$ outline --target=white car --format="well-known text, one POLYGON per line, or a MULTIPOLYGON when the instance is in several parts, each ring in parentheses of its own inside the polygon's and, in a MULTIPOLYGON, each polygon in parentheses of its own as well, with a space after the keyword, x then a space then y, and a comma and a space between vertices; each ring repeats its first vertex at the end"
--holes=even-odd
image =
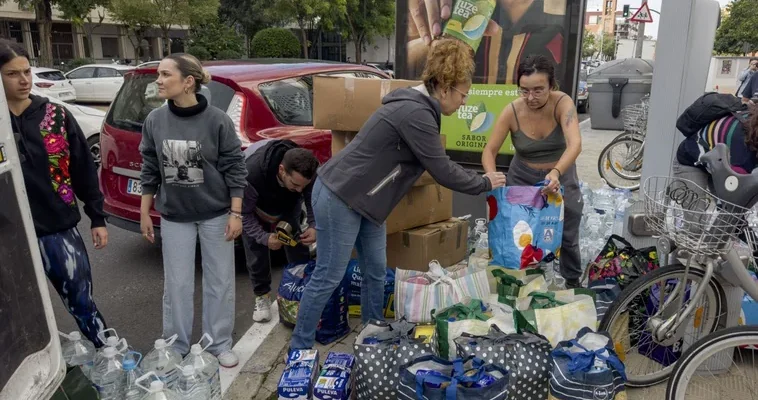
POLYGON ((66 76, 71 82, 76 90, 76 101, 81 102, 111 102, 119 91, 124 81, 123 75, 127 72, 134 69, 134 66, 129 66, 114 64, 93 64, 79 67, 67 73, 66 76))
POLYGON ((60 70, 48 68, 31 67, 31 72, 33 75, 33 81, 35 89, 39 92, 44 94, 48 97, 55 97, 65 101, 76 101, 76 89, 60 70))
POLYGON ((31 94, 42 97, 46 97, 53 103, 64 106, 77 122, 82 130, 86 139, 91 152, 96 164, 99 166, 100 162, 100 150, 99 135, 106 113, 98 109, 64 102, 57 98, 49 95, 36 89, 32 89, 31 94))

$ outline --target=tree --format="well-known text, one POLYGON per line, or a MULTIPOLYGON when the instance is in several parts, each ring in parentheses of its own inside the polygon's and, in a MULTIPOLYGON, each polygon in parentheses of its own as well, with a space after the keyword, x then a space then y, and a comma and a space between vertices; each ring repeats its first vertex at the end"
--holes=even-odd
POLYGON ((94 31, 103 24, 106 14, 106 9, 110 4, 109 0, 57 0, 58 9, 63 13, 63 18, 72 22, 72 24, 83 30, 84 34, 87 39, 87 46, 90 57, 94 57, 93 36, 94 31), (98 7, 102 8, 98 10, 97 17, 97 22, 92 17, 92 11, 99 8, 98 7))
POLYGON ((252 40, 251 45, 252 52, 255 57, 270 58, 290 58, 297 57, 300 53, 300 43, 296 36, 289 30, 284 28, 267 28, 258 32, 252 40))
POLYGON ((603 42, 601 51, 602 55, 605 59, 611 59, 615 57, 616 49, 616 39, 612 34, 608 33, 604 33, 603 38, 603 42))
POLYGON ((375 36, 389 36, 394 32, 395 24, 395 0, 336 0, 335 4, 339 7, 342 12, 342 24, 344 28, 344 35, 355 44, 355 58, 359 63, 362 59, 362 51, 365 44, 372 44, 375 36))
MULTIPOLYGON (((54 4, 52 0, 16 0, 19 8, 27 10, 34 10, 35 14, 35 22, 38 26, 40 44, 40 53, 37 58, 37 66, 51 67, 53 62, 52 57, 52 8, 54 4)), ((6 0, 0 0, 0 5, 4 4, 6 0)), ((36 57, 33 53, 32 57, 36 57)))
POLYGON ((152 0, 155 8, 154 22, 160 28, 163 45, 161 52, 162 56, 167 56, 170 52, 170 40, 169 33, 172 25, 189 25, 190 8, 188 0, 152 0))
POLYGON ((595 35, 590 32, 585 30, 583 34, 582 43, 582 58, 589 58, 593 56, 597 51, 597 47, 595 35))
POLYGON ((333 15, 333 9, 335 2, 331 0, 274 0, 273 6, 271 10, 271 14, 279 17, 284 20, 292 20, 297 24, 300 31, 300 37, 304 57, 308 59, 309 51, 309 44, 307 32, 310 29, 314 29, 323 19, 333 15))
POLYGON ((155 7, 152 0, 111 0, 111 9, 114 19, 125 25, 132 34, 129 37, 134 49, 135 59, 140 59, 140 51, 142 43, 145 38, 148 29, 155 25, 156 20, 155 7))
POLYGON ((723 20, 716 34, 714 45, 714 51, 723 54, 739 54, 746 55, 758 49, 758 12, 754 12, 758 4, 758 0, 736 0, 726 6, 728 14, 723 20))
POLYGON ((221 59, 238 58, 242 55, 243 45, 243 40, 232 28, 223 24, 216 18, 208 21, 202 24, 198 24, 192 27, 190 33, 190 47, 189 52, 202 60, 207 59, 221 59))

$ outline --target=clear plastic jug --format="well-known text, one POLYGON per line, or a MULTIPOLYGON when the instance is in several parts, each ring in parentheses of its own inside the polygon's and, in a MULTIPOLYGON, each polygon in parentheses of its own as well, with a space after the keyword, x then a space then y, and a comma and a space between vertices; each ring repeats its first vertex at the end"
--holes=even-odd
POLYGON ((183 367, 179 367, 181 374, 177 381, 176 393, 184 400, 210 400, 211 396, 209 383, 193 365, 187 365, 183 367))
POLYGON ((168 388, 166 388, 164 382, 153 372, 148 372, 136 380, 136 385, 148 393, 141 400, 181 400, 181 397, 174 391, 168 388), (148 387, 143 384, 152 378, 148 387))
POLYGON ((117 358, 121 357, 115 347, 107 347, 102 351, 103 358, 94 364, 91 375, 91 379, 99 394, 101 400, 123 400, 125 381, 126 376, 123 369, 121 361, 117 358))
POLYGON ((205 350, 214 343, 212 339, 206 332, 197 344, 192 345, 189 353, 181 363, 181 368, 192 364, 196 371, 201 373, 208 382, 210 389, 211 400, 221 400, 221 390, 219 364, 217 358, 205 350), (208 344, 203 348, 202 345, 203 340, 207 340, 208 344))
POLYGON ((96 350, 94 344, 88 340, 83 338, 80 332, 74 331, 67 335, 59 331, 59 335, 66 339, 66 342, 62 343, 62 351, 65 362, 70 366, 75 367, 80 367, 84 375, 89 379, 91 375, 91 370, 94 364, 96 350))
POLYGON ((177 367, 182 363, 182 356, 177 350, 172 347, 178 336, 175 334, 167 340, 161 339, 157 339, 154 345, 154 349, 149 352, 143 359, 141 367, 146 372, 153 372, 165 383, 167 388, 174 389, 178 375, 178 371, 177 367))

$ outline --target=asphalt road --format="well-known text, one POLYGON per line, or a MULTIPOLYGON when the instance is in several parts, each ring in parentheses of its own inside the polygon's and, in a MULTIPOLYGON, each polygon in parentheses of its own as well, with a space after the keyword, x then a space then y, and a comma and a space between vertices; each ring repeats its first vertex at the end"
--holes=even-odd
MULTIPOLYGON (((82 211, 83 218, 78 227, 86 243, 92 265, 95 302, 104 316, 109 327, 116 329, 120 336, 125 337, 130 345, 144 354, 152 348, 154 340, 162 335, 162 314, 163 272, 160 246, 148 243, 138 234, 109 225, 109 244, 105 249, 95 250, 92 245, 88 219, 82 211)), ((235 329, 233 335, 235 342, 252 326, 253 298, 252 288, 246 269, 238 269, 236 275, 235 329)), ((202 277, 199 250, 196 258, 195 295, 195 311, 193 341, 197 341, 202 335, 201 309, 202 305, 202 277)), ((59 330, 69 332, 78 329, 73 318, 69 314, 52 286, 48 285, 50 290, 52 301, 59 330)), ((278 286, 282 268, 274 268, 274 289, 278 286)))

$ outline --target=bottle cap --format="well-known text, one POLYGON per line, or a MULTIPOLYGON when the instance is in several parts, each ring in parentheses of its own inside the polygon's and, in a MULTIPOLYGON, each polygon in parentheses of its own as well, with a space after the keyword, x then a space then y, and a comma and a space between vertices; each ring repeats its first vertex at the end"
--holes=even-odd
POLYGON ((122 365, 124 370, 132 370, 136 368, 136 364, 135 360, 131 359, 125 359, 122 365))
POLYGON ((160 380, 156 380, 151 382, 150 387, 150 392, 153 393, 163 391, 164 387, 164 383, 160 380))
POLYGON ((161 349, 167 347, 166 341, 163 339, 156 339, 154 343, 154 347, 157 349, 161 349))
POLYGON ((118 352, 116 348, 114 347, 106 347, 103 351, 103 355, 107 358, 113 358, 118 352))
POLYGON ((193 344, 191 347, 190 352, 191 354, 196 355, 200 355, 203 351, 203 350, 200 344, 193 344))
POLYGON ((183 376, 187 377, 191 376, 195 374, 195 369, 193 365, 186 365, 181 369, 182 371, 183 376))
POLYGON ((77 331, 74 331, 69 334, 69 339, 72 341, 77 341, 82 339, 81 333, 77 331))

